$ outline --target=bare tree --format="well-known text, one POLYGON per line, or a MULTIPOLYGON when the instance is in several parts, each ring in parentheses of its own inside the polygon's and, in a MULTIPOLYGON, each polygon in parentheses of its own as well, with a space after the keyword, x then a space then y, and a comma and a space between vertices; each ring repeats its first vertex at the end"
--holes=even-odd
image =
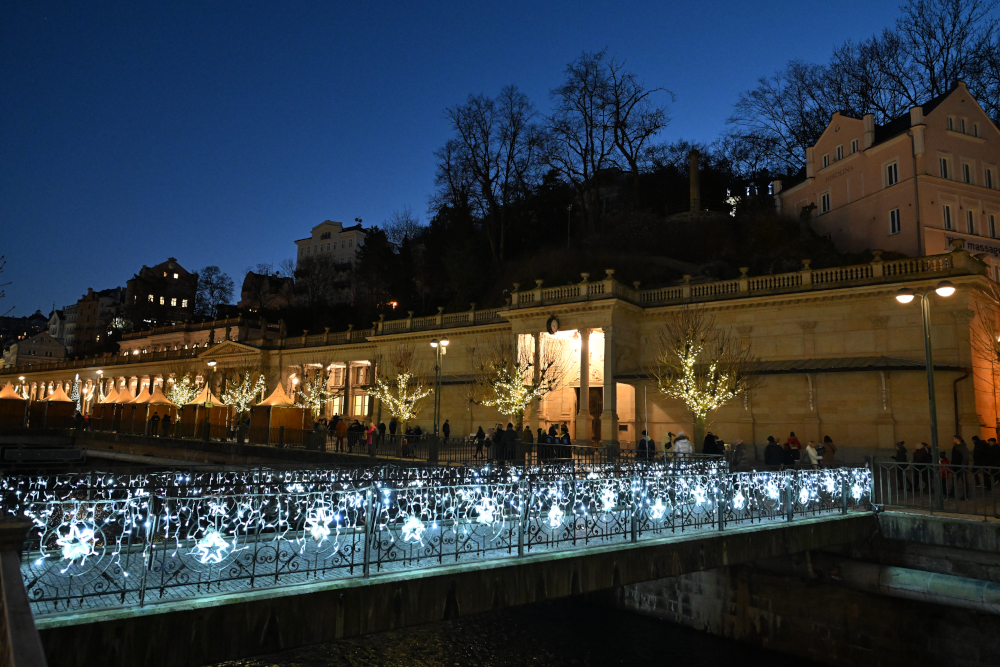
MULTIPOLYGON (((5 283, 0 283, 0 300, 5 299, 5 287, 11 284, 9 281, 5 283)), ((4 255, 0 255, 0 273, 3 273, 4 269, 6 265, 6 260, 4 255)), ((6 311, 0 314, 0 316, 6 316, 13 310, 13 306, 6 311)))
POLYGON ((307 306, 314 312, 327 305, 334 290, 338 288, 341 282, 341 270, 331 257, 323 255, 317 256, 305 257, 299 260, 295 276, 296 292, 302 296, 307 306))
POLYGON ((496 334, 470 351, 470 361, 476 390, 470 398, 472 402, 492 407, 516 423, 518 429, 522 429, 524 411, 534 400, 539 399, 560 386, 564 378, 565 365, 555 349, 543 347, 539 365, 535 367, 533 351, 519 345, 514 337, 508 334, 496 334))
POLYGON ((659 390, 665 396, 682 401, 693 413, 695 425, 695 444, 704 437, 707 415, 737 397, 758 387, 762 381, 759 371, 759 361, 752 353, 751 345, 718 325, 716 318, 702 308, 690 307, 672 312, 668 315, 659 336, 659 348, 649 372, 650 376, 656 379, 659 390))
POLYGON ((393 212, 384 224, 385 233, 389 242, 398 247, 407 239, 414 239, 423 228, 410 206, 404 206, 402 210, 393 212))
POLYGON ((479 95, 470 95, 467 102, 446 110, 446 115, 456 135, 455 143, 446 146, 444 156, 453 162, 449 164, 439 164, 439 173, 451 176, 458 168, 464 171, 462 182, 471 181, 470 202, 475 205, 483 221, 494 257, 499 261, 503 259, 507 233, 514 219, 512 208, 524 195, 533 172, 540 165, 539 155, 543 144, 541 127, 534 122, 535 110, 529 99, 514 86, 505 86, 496 98, 479 95))
POLYGON ((199 272, 196 296, 195 311, 204 316, 217 317, 219 306, 228 304, 233 300, 234 286, 233 280, 217 266, 207 266, 199 272))
POLYGON ((433 389, 426 381, 426 368, 419 362, 415 349, 410 345, 399 344, 390 348, 376 358, 376 376, 369 392, 401 423, 401 430, 405 430, 406 421, 416 417, 425 405, 429 396, 433 393, 433 389))

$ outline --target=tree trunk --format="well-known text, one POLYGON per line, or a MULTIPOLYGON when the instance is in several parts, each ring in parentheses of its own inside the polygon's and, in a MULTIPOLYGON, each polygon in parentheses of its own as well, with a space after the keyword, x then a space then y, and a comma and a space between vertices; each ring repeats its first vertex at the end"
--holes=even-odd
POLYGON ((692 444, 695 453, 701 453, 697 450, 703 446, 706 430, 706 417, 703 413, 702 415, 695 414, 694 433, 694 438, 692 444))

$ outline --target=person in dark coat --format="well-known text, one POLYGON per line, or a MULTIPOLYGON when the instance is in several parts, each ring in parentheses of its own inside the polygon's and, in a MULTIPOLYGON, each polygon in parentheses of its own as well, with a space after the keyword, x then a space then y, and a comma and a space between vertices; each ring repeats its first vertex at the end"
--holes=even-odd
POLYGON ((962 468, 972 465, 972 457, 968 447, 963 438, 956 434, 953 438, 953 446, 951 452, 949 475, 946 477, 951 480, 953 487, 950 492, 950 494, 961 499, 965 499, 968 495, 968 487, 970 483, 968 472, 962 468))
POLYGON ((517 433, 514 429, 512 423, 508 423, 506 430, 503 431, 502 440, 502 448, 504 451, 504 460, 510 460, 514 458, 515 448, 516 447, 515 443, 517 439, 517 433))
POLYGON ((161 421, 161 425, 162 433, 163 437, 167 437, 169 434, 171 423, 171 418, 168 412, 161 421))
POLYGON ((447 418, 442 426, 442 433, 444 438, 449 438, 451 430, 450 424, 447 418))
POLYGON ((486 435, 481 425, 479 426, 475 437, 476 443, 476 450, 473 458, 485 458, 484 446, 486 435))
POLYGON ((149 419, 150 427, 149 431, 151 435, 157 436, 159 433, 159 427, 160 417, 155 410, 153 416, 149 419))
MULTIPOLYGON (((897 488, 902 488, 904 480, 907 480, 907 451, 905 447, 905 441, 900 441, 895 444, 895 454, 891 457, 893 461, 897 462, 896 470, 897 488)), ((912 483, 907 485, 912 491, 912 483)))
POLYGON ((1000 444, 995 437, 988 440, 987 465, 990 471, 988 476, 991 485, 997 482, 997 477, 1000 472, 1000 444))
POLYGON ((703 441, 703 454, 712 454, 710 455, 718 454, 717 448, 716 437, 708 430, 703 441))
POLYGON ((393 436, 396 434, 398 427, 398 423, 395 417, 392 417, 388 426, 390 435, 393 436))
POLYGON ((931 489, 930 480, 930 474, 931 452, 927 443, 921 442, 919 447, 915 449, 912 456, 913 476, 913 484, 917 492, 921 487, 921 480, 928 491, 931 489))
POLYGON ((764 460, 765 464, 769 469, 776 470, 784 463, 785 457, 785 452, 781 445, 776 442, 773 436, 768 436, 766 445, 764 449, 764 460))

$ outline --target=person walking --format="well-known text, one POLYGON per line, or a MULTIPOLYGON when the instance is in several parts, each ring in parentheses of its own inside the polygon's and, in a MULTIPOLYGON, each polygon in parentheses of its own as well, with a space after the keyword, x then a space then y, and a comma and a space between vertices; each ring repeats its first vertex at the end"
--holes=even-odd
POLYGON ((830 436, 826 435, 823 439, 823 457, 824 467, 834 467, 836 464, 836 454, 837 448, 834 442, 830 436))

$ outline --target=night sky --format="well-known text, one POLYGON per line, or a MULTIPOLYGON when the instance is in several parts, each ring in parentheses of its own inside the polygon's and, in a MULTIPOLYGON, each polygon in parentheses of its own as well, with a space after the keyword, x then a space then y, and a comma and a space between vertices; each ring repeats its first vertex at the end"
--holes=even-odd
POLYGON ((87 290, 122 286, 143 264, 154 265, 173 255, 190 271, 216 263, 240 285, 246 267, 294 257, 294 241, 325 219, 376 225, 407 204, 424 220, 434 175, 433 153, 450 135, 442 111, 473 93, 496 94, 503 85, 515 83, 544 111, 566 65, 583 51, 603 49, 626 60, 648 85, 667 87, 677 95, 663 140, 712 141, 721 133, 738 93, 793 58, 825 62, 836 44, 880 31, 898 16, 897 3, 845 0, 836 3, 734 2, 440 2, 100 2, 5 2, 0 5, 0 251, 9 261, 1 282, 12 281, 0 308, 21 315, 75 302, 87 290))

